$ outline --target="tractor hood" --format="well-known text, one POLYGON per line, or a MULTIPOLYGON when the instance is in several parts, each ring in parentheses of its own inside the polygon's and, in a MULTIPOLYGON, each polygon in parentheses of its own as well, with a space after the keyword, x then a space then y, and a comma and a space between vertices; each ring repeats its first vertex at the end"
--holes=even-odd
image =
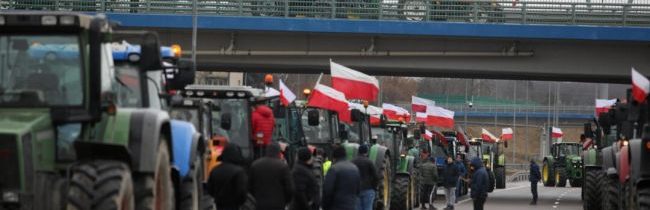
POLYGON ((0 112, 0 133, 9 133, 20 134, 25 133, 38 127, 43 127, 51 124, 49 109, 41 109, 37 110, 33 109, 2 109, 0 112))

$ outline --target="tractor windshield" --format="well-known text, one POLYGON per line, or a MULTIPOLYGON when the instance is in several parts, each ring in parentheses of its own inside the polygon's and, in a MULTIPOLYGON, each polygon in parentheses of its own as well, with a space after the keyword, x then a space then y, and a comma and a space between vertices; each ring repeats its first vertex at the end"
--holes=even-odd
POLYGON ((480 144, 470 144, 468 155, 468 156, 470 160, 476 157, 481 158, 482 153, 481 149, 482 149, 480 144))
POLYGON ((329 117, 329 113, 325 110, 318 109, 319 115, 319 124, 316 126, 310 126, 308 120, 308 112, 306 111, 302 113, 302 125, 304 134, 307 142, 310 143, 320 144, 325 143, 329 143, 330 139, 332 138, 331 134, 332 130, 332 123, 329 117))
POLYGON ((248 104, 248 100, 244 99, 234 99, 231 98, 227 99, 218 99, 213 101, 215 106, 220 107, 220 114, 212 113, 212 119, 213 129, 213 133, 219 135, 226 137, 230 143, 234 143, 241 147, 245 156, 247 156, 251 143, 250 127, 251 117, 250 115, 251 109, 248 104), (227 113, 230 113, 230 129, 226 130, 220 128, 222 115, 227 113))
POLYGON ((371 129, 373 136, 372 138, 377 140, 377 142, 383 145, 387 145, 386 144, 385 142, 389 141, 392 137, 392 134, 388 132, 384 129, 379 127, 372 127, 371 129))
POLYGON ((138 66, 131 64, 127 62, 119 62, 115 64, 115 74, 116 74, 114 82, 115 84, 112 85, 117 96, 117 100, 118 104, 124 107, 139 107, 142 105, 141 94, 142 96, 141 85, 141 80, 138 66))
POLYGON ((191 123, 197 128, 200 128, 199 121, 198 108, 194 107, 176 107, 170 111, 170 117, 173 119, 190 122, 191 123))
POLYGON ((560 144, 559 151, 559 155, 562 156, 579 155, 579 154, 581 150, 581 146, 578 144, 560 144))
POLYGON ((81 106, 84 100, 82 61, 79 44, 79 38, 75 35, 6 35, 0 34, 0 106, 17 107, 74 106, 81 106))

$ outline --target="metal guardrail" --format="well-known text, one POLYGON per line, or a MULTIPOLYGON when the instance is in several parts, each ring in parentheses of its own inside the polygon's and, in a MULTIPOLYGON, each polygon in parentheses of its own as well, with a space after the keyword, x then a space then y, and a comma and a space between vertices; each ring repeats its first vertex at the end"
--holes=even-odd
POLYGON ((517 182, 530 181, 528 180, 529 176, 529 172, 527 171, 522 171, 506 177, 506 181, 509 182, 517 182))
POLYGON ((392 20, 492 23, 543 24, 578 25, 639 26, 650 26, 650 0, 599 0, 585 0, 581 1, 569 0, 557 0, 553 1, 537 0, 196 0, 196 7, 192 0, 0 0, 0 10, 39 10, 80 11, 118 13, 136 13, 159 14, 169 13, 178 14, 192 14, 195 6, 198 15, 245 16, 296 17, 309 18, 330 18, 392 20))

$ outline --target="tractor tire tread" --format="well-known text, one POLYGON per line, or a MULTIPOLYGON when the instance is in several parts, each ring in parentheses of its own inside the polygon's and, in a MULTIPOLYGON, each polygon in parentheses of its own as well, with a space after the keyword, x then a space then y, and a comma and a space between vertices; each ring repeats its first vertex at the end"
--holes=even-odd
POLYGON ((394 210, 409 210, 408 205, 407 207, 408 203, 407 199, 409 199, 408 195, 409 187, 409 177, 405 175, 399 175, 394 178, 393 183, 394 188, 393 189, 393 193, 391 193, 391 209, 394 210))
POLYGON ((587 169, 585 176, 584 192, 583 209, 586 210, 598 210, 602 209, 601 200, 602 202, 602 193, 598 186, 601 186, 601 180, 605 179, 603 170, 597 169, 587 169))

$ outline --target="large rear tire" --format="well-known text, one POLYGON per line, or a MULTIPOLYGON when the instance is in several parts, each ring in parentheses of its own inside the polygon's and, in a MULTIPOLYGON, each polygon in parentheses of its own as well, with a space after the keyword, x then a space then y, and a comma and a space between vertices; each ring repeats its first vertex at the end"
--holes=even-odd
POLYGON ((380 181, 378 187, 378 191, 377 195, 375 199, 375 210, 389 210, 391 206, 391 177, 392 171, 391 173, 391 169, 390 155, 386 154, 383 162, 379 168, 380 174, 380 181))
MULTIPOLYGON (((65 200, 65 196, 66 190, 64 189, 66 184, 63 177, 53 173, 49 173, 37 172, 34 177, 35 198, 40 200, 32 203, 34 210, 64 209, 65 200)), ((27 209, 32 209, 28 206, 21 206, 27 209)))
POLYGON ((72 174, 68 191, 66 209, 71 210, 135 210, 134 200, 133 185, 129 168, 126 164, 116 161, 108 161, 99 160, 86 163, 80 164, 72 168, 72 174))
POLYGON ((542 179, 544 186, 554 186, 555 184, 555 180, 554 171, 551 169, 553 168, 549 163, 547 160, 544 160, 542 168, 542 179))
POLYGON ((599 169, 587 169, 585 176, 585 182, 583 190, 583 210, 598 210, 603 209, 601 203, 602 205, 602 191, 600 188, 602 180, 606 179, 605 175, 603 171, 599 169))
POLYGON ((619 189, 619 187, 618 180, 612 179, 608 177, 606 177, 602 182, 603 184, 601 185, 605 191, 604 193, 603 191, 603 203, 602 205, 603 209, 619 209, 619 193, 621 193, 619 189))
POLYGON ((647 183, 646 185, 639 186, 637 187, 638 199, 638 205, 640 210, 650 210, 650 185, 649 187, 647 183))
POLYGON ((496 182, 495 177, 495 175, 493 171, 491 170, 486 171, 488 172, 488 179, 489 177, 488 184, 488 192, 493 192, 495 188, 495 183, 496 185, 495 180, 496 182))
POLYGON ((393 193, 391 193, 391 204, 390 206, 392 210, 409 210, 409 193, 409 176, 405 175, 397 175, 394 180, 394 184, 393 193))
POLYGON ((179 204, 180 210, 187 210, 208 209, 212 206, 203 206, 207 204, 207 203, 202 202, 204 196, 208 196, 203 193, 202 184, 202 180, 203 169, 201 159, 200 157, 196 157, 194 162, 192 167, 193 167, 189 173, 187 178, 183 179, 181 186, 180 205, 179 204))
POLYGON ((171 168, 169 152, 166 140, 163 137, 160 141, 157 151, 155 162, 154 174, 141 174, 137 175, 135 184, 136 186, 136 208, 139 210, 174 210, 174 191, 171 178, 171 168))
POLYGON ((555 169, 556 186, 559 187, 566 187, 567 178, 566 169, 563 167, 559 167, 555 169))
POLYGON ((497 189, 504 189, 506 186, 506 182, 505 167, 501 166, 495 168, 495 172, 496 186, 497 189))

